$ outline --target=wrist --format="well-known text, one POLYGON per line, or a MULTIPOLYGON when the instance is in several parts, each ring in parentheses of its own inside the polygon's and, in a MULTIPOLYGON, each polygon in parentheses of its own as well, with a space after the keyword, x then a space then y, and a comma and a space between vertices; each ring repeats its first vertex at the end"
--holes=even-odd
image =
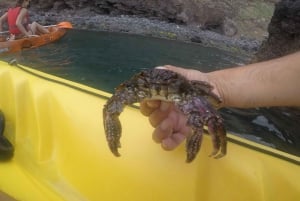
POLYGON ((206 73, 207 81, 209 83, 213 86, 213 93, 214 93, 220 98, 221 102, 219 105, 219 108, 226 107, 227 103, 226 90, 226 82, 223 82, 223 80, 221 76, 219 76, 219 72, 218 71, 214 71, 212 72, 206 73))

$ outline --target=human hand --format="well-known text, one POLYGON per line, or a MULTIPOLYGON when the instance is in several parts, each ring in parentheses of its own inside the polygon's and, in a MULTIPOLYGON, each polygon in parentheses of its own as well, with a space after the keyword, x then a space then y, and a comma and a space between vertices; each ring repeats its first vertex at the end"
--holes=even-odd
POLYGON ((164 65, 166 66, 159 67, 157 68, 162 68, 173 71, 184 76, 186 79, 191 80, 205 81, 206 82, 213 86, 213 90, 212 92, 222 99, 224 98, 221 95, 220 90, 213 77, 209 75, 211 74, 209 73, 204 73, 200 71, 192 69, 188 69, 180 67, 178 67, 170 65, 164 65))
MULTIPOLYGON (((177 109, 173 103, 157 100, 149 100, 141 102, 140 109, 141 113, 149 118, 150 124, 154 127, 153 136, 152 136, 154 141, 161 144, 162 148, 166 150, 172 150, 176 148, 180 144, 181 144, 190 133, 191 129, 190 127, 186 125, 187 118, 177 109)), ((184 76, 189 80, 199 80, 209 82, 214 88, 213 92, 219 96, 219 93, 214 83, 210 81, 208 74, 195 70, 186 69, 174 66, 167 65, 159 68, 162 68, 176 72, 184 76)))
POLYGON ((187 119, 180 111, 176 109, 173 103, 169 102, 162 101, 156 100, 145 101, 141 102, 140 109, 142 114, 149 117, 149 121, 151 125, 155 128, 152 136, 153 140, 158 143, 161 143, 162 148, 166 150, 173 150, 187 137, 190 132, 190 128, 186 124, 187 119))

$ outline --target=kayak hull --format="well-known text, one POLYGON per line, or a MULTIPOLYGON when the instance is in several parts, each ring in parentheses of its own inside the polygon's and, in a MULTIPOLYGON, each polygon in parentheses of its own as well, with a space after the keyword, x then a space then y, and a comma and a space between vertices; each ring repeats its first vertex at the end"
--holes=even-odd
POLYGON ((38 35, 40 36, 34 37, 25 38, 9 41, 4 41, 0 42, 0 55, 3 55, 12 53, 20 51, 25 49, 29 49, 34 48, 48 44, 58 40, 66 34, 67 29, 53 26, 54 27, 49 27, 48 29, 50 33, 48 34, 38 35))
POLYGON ((167 200, 178 201, 187 200, 191 201, 202 200, 210 201, 225 200, 231 201, 248 200, 254 201, 299 200, 300 194, 300 161, 298 157, 269 148, 229 134, 228 154, 219 160, 209 157, 212 147, 209 137, 205 134, 201 150, 195 161, 190 164, 185 163, 185 154, 184 145, 171 152, 163 151, 160 146, 154 143, 151 139, 152 128, 146 118, 142 116, 136 107, 127 107, 120 117, 123 127, 121 157, 116 157, 110 152, 106 142, 102 120, 102 108, 110 94, 82 85, 53 76, 22 66, 10 66, 0 61, 0 107, 6 118, 4 134, 15 147, 14 157, 10 161, 0 162, 0 190, 6 194, 17 200, 29 201, 40 200, 92 200, 123 200, 138 201, 167 200))

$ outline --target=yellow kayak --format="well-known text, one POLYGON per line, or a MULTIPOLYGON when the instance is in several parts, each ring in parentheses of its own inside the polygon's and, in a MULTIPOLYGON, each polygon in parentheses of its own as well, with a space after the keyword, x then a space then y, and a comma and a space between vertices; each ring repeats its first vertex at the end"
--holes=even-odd
POLYGON ((185 163, 185 154, 184 145, 171 152, 163 151, 160 146, 154 143, 151 138, 152 128, 149 124, 147 118, 142 116, 136 107, 127 107, 120 117, 123 124, 121 157, 115 157, 108 148, 102 123, 102 108, 110 94, 76 83, 43 73, 20 65, 16 66, 11 66, 4 62, 0 61, 0 107, 5 117, 4 136, 14 145, 14 154, 10 160, 0 161, 0 198, 4 196, 8 197, 12 200, 31 201, 97 201, 101 200, 110 201, 180 201, 184 200, 227 201, 296 201, 300 200, 300 158, 229 134, 228 153, 225 157, 217 160, 208 156, 212 146, 209 137, 205 135, 200 152, 194 162, 190 164, 185 163))

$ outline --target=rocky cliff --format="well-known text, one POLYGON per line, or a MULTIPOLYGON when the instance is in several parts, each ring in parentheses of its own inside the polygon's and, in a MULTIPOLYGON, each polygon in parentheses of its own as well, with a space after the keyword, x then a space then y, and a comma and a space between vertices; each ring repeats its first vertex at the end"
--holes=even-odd
POLYGON ((33 7, 43 11, 48 11, 53 10, 59 13, 64 14, 60 11, 69 10, 84 10, 93 13, 115 16, 126 15, 144 17, 152 19, 156 19, 168 22, 189 25, 195 25, 202 29, 212 30, 228 36, 247 37, 261 39, 266 35, 267 26, 271 18, 276 0, 253 0, 249 1, 233 0, 169 0, 165 1, 157 0, 80 0, 32 0, 32 5, 33 7))
POLYGON ((283 0, 277 4, 274 13, 268 28, 269 36, 262 44, 260 49, 256 54, 256 61, 266 60, 282 56, 300 50, 300 0, 283 0))

